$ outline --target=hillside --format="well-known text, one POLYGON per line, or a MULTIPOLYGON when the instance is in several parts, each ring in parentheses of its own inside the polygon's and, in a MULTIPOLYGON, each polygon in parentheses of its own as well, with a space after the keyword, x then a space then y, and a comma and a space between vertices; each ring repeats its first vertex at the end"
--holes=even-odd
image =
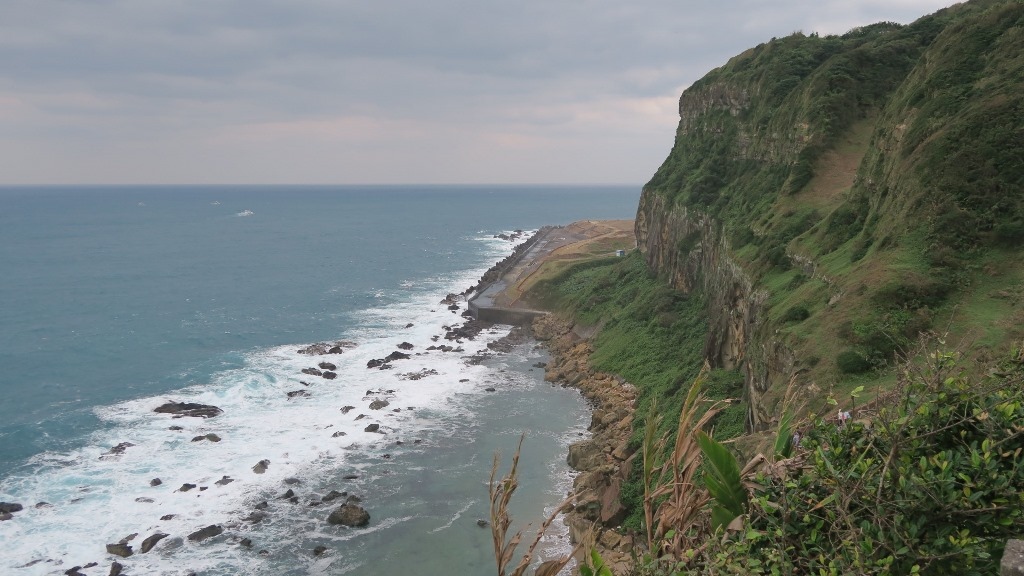
POLYGON ((1019 305, 1024 286, 1024 102, 1024 5, 1007 1, 975 1, 946 9, 905 26, 881 23, 831 37, 794 35, 754 47, 707 75, 683 93, 675 147, 643 192, 636 223, 637 241, 650 267, 683 292, 700 284, 710 297, 709 361, 718 366, 741 366, 745 374, 750 430, 765 429, 777 420, 781 392, 794 374, 811 397, 832 393, 837 399, 856 386, 867 385, 869 394, 883 391, 892 380, 888 369, 900 352, 908 349, 922 331, 936 330, 970 342, 980 359, 1006 352, 1011 341, 1024 337, 1024 314, 1019 305))
MULTIPOLYGON (((1012 531, 1022 528, 1020 514, 1001 516, 1007 502, 1019 501, 1024 475, 1019 471, 1021 432, 983 424, 994 405, 1010 420, 1021 416, 1021 354, 1024 326, 1024 4, 1013 0, 975 0, 930 14, 907 26, 883 22, 831 37, 796 34, 757 45, 707 74, 681 94, 675 145, 642 193, 635 224, 638 251, 624 259, 604 258, 578 264, 540 281, 526 298, 560 312, 591 338, 590 368, 622 377, 638 389, 628 450, 618 449, 602 493, 602 507, 612 486, 625 510, 623 527, 636 538, 651 527, 650 469, 640 458, 658 435, 696 444, 681 428, 692 390, 699 387, 710 401, 731 399, 706 426, 718 441, 729 439, 741 462, 763 449, 771 462, 783 456, 775 433, 809 432, 796 479, 770 467, 750 491, 747 540, 701 562, 758 574, 774 563, 797 573, 850 569, 862 573, 986 573, 1012 531), (997 436, 1007 449, 988 480, 965 480, 992 455, 979 447, 997 436), (920 438, 965 426, 957 441, 934 445, 920 438), (958 353, 936 353, 925 363, 917 344, 924 340, 958 353), (856 425, 836 430, 835 409, 852 412, 856 425), (775 503, 782 501, 804 516, 801 526, 775 503), (879 496, 897 493, 905 499, 896 510, 879 496), (797 486, 820 499, 818 503, 787 492, 797 486), (902 401, 888 409, 890 393, 899 389, 902 401), (941 417, 927 406, 949 403, 941 417), (847 443, 861 454, 840 453, 847 443)), ((687 521, 646 539, 668 557, 694 564, 683 543, 708 553, 711 503, 687 521)))

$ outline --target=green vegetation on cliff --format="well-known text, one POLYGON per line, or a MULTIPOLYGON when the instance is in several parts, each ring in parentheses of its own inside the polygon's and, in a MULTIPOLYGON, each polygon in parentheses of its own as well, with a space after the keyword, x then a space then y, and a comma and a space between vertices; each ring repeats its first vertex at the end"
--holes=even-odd
MULTIPOLYGON (((691 286, 727 261, 739 266, 755 291, 763 290, 766 298, 742 337, 765 346, 770 340, 791 351, 803 381, 840 393, 873 378, 875 393, 892 384, 891 365, 924 331, 952 329, 954 338, 974 340, 984 360, 1004 353, 1010 341, 1024 337, 1024 313, 1018 305, 1024 284, 1024 57, 1024 4, 1010 0, 976 0, 945 9, 905 26, 885 23, 859 28, 841 36, 794 35, 756 46, 696 82, 680 99, 681 119, 673 151, 645 188, 639 222, 665 221, 661 229, 641 229, 640 245, 654 270, 672 275, 689 265, 691 286), (677 220, 708 221, 673 247, 656 245, 673 234, 664 212, 678 212, 677 220), (713 262, 706 253, 720 243, 726 246, 713 262)), ((765 389, 768 400, 778 401, 775 390, 793 371, 751 377, 748 383, 765 389)), ((772 371, 766 365, 780 360, 749 358, 748 374, 772 371)), ((771 406, 760 402, 754 424, 771 419, 771 406)))
MULTIPOLYGON (((660 432, 671 430, 691 382, 706 359, 716 370, 706 388, 710 396, 743 400, 716 417, 714 437, 720 441, 745 431, 769 436, 790 422, 783 409, 795 391, 805 406, 795 422, 810 435, 797 468, 770 468, 752 484, 743 530, 723 541, 720 533, 687 557, 673 556, 672 573, 932 573, 990 573, 1006 537, 1024 526, 1020 511, 1024 472, 1020 351, 1024 330, 1024 3, 1017 0, 970 0, 907 24, 879 23, 837 37, 796 34, 751 48, 695 83, 680 98, 680 121, 673 150, 643 191, 636 222, 639 255, 579 264, 536 287, 541 299, 595 329, 593 366, 628 378, 640 391, 633 446, 636 450, 653 401, 665 415, 660 432), (841 429, 821 414, 837 406, 859 421, 841 429), (922 338, 936 335, 935 355, 906 356, 922 338), (943 347, 969 351, 953 365, 943 347), (995 364, 1013 350, 1010 363, 995 364)), ((620 498, 632 513, 626 527, 640 528, 643 488, 636 464, 620 498)), ((756 434, 734 443, 750 455, 758 446, 756 434)), ((698 522, 678 529, 697 531, 709 529, 698 522)))

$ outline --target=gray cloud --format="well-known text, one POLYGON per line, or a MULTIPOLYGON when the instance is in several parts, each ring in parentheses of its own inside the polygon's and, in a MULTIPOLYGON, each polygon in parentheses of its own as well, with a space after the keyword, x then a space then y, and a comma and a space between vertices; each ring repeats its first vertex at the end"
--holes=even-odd
POLYGON ((314 0, 273 1, 247 0, 7 0, 0 21, 0 176, 0 182, 456 182, 460 181, 643 182, 667 154, 675 128, 675 102, 681 89, 747 47, 797 30, 840 33, 851 27, 883 20, 907 22, 949 3, 945 0, 843 0, 616 1, 602 0, 505 2, 456 0, 366 2, 314 0))

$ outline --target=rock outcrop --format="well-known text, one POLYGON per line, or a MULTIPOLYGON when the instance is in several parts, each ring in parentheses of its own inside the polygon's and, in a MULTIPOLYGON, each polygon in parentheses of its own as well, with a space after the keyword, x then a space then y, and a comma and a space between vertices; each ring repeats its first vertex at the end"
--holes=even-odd
POLYGON ((631 564, 634 542, 632 537, 620 535, 612 529, 623 521, 626 511, 618 499, 621 487, 628 474, 631 462, 628 441, 631 432, 636 391, 631 384, 616 376, 595 371, 588 365, 592 349, 589 343, 575 334, 570 323, 552 316, 541 316, 533 321, 534 336, 547 344, 551 357, 545 368, 545 381, 576 388, 595 406, 589 429, 591 437, 571 445, 567 459, 568 463, 579 472, 574 481, 574 509, 566 516, 571 542, 585 541, 588 531, 594 530, 593 538, 600 553, 616 574, 625 573, 631 564))

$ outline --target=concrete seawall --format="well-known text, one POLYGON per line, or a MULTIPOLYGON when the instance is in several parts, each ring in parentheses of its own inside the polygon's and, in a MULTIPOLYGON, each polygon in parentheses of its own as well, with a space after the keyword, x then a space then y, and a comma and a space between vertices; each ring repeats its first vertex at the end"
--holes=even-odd
POLYGON ((497 277, 489 283, 479 286, 477 292, 467 301, 467 308, 474 317, 479 320, 499 324, 528 325, 538 316, 547 314, 546 312, 513 307, 497 306, 494 299, 516 279, 508 277, 524 259, 532 259, 540 257, 543 251, 538 249, 546 238, 561 227, 546 226, 542 228, 522 245, 508 260, 502 262, 497 271, 497 277))

